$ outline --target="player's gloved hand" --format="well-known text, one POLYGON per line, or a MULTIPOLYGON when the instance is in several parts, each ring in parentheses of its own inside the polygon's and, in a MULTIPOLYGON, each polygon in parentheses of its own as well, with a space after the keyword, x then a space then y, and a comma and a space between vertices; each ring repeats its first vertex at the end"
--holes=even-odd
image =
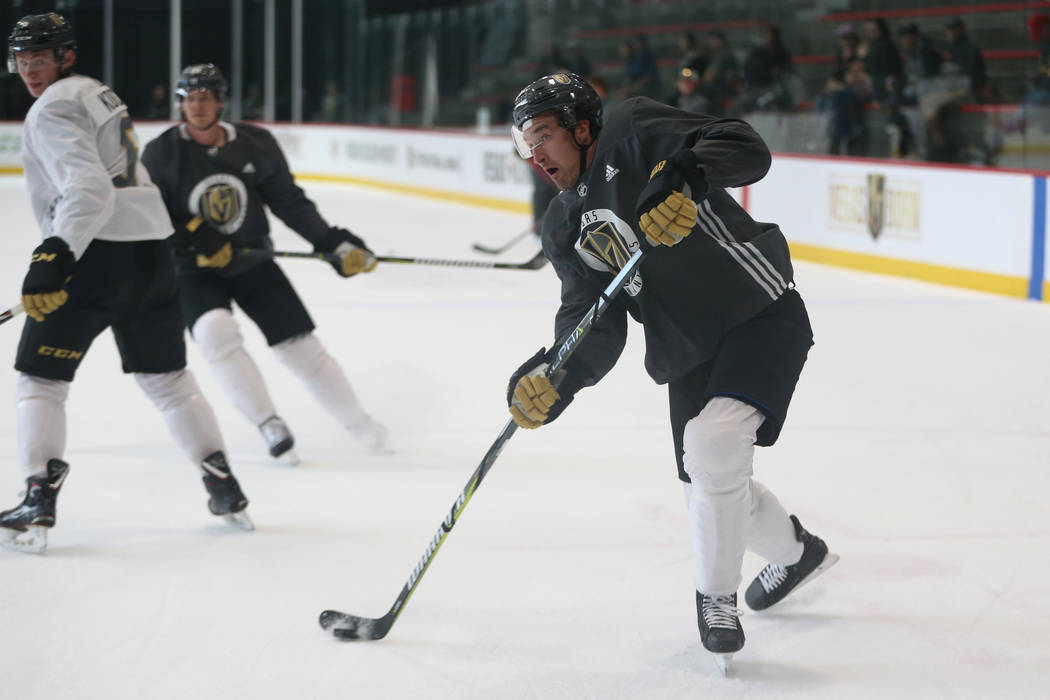
POLYGON ((661 245, 673 246, 690 234, 696 223, 697 211, 695 200, 703 200, 709 186, 692 150, 684 149, 671 158, 659 162, 652 170, 649 182, 640 195, 636 208, 641 228, 651 246, 661 245))
POLYGON ((548 365, 546 348, 541 348, 537 353, 519 367, 511 377, 508 385, 507 398, 510 413, 515 423, 520 427, 528 429, 535 429, 556 419, 570 402, 575 391, 571 390, 563 371, 558 373, 562 375, 559 385, 563 390, 561 394, 545 374, 548 365))
POLYGON ((232 245, 228 237, 224 235, 206 222, 200 217, 194 217, 185 225, 185 229, 188 234, 191 248, 197 252, 196 259, 197 266, 203 268, 224 268, 230 263, 233 257, 232 245))
POLYGON ((340 260, 330 263, 340 276, 349 277, 362 272, 371 272, 377 267, 377 259, 370 249, 366 246, 363 240, 345 229, 333 226, 319 243, 314 246, 317 251, 336 254, 340 260))
POLYGON ((52 236, 44 240, 33 252, 30 265, 23 282, 22 291, 22 304, 25 311, 30 317, 39 322, 43 322, 46 315, 56 310, 68 300, 68 293, 63 287, 73 271, 75 259, 68 245, 60 237, 52 236))

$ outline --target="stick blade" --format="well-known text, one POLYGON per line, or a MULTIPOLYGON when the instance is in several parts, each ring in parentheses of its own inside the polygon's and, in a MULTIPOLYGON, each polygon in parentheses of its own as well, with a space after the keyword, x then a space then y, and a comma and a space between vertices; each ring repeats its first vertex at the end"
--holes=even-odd
POLYGON ((503 252, 503 250, 496 248, 491 248, 477 243, 473 243, 472 247, 475 251, 491 255, 497 255, 503 252))
POLYGON ((378 619, 359 617, 333 610, 325 610, 320 614, 319 623, 323 630, 331 632, 334 637, 345 640, 376 640, 384 638, 391 627, 384 618, 378 619))

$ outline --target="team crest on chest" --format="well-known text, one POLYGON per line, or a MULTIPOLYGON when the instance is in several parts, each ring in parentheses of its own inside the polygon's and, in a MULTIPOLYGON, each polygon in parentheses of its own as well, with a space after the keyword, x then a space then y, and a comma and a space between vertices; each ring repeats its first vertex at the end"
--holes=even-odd
POLYGON ((202 218, 223 233, 231 234, 240 229, 246 216, 247 191, 243 182, 235 176, 227 173, 217 173, 202 179, 193 189, 189 198, 188 207, 191 213, 202 218))
MULTIPOLYGON (((581 217, 581 234, 575 246, 578 254, 587 266, 602 272, 616 273, 624 266, 640 245, 637 235, 629 225, 609 209, 596 209, 585 212, 581 217)), ((624 285, 624 290, 634 297, 642 288, 642 278, 640 272, 636 272, 624 285)))

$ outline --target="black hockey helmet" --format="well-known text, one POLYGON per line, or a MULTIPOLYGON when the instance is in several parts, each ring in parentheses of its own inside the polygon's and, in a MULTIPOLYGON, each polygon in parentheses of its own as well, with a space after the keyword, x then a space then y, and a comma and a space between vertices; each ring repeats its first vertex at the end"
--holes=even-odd
POLYGON ((12 73, 17 73, 16 54, 20 52, 47 49, 53 49, 57 60, 63 62, 67 49, 76 49, 76 41, 72 25, 60 14, 53 12, 49 13, 25 16, 16 23, 8 39, 8 70, 12 73))
POLYGON ((528 130, 530 121, 537 116, 552 112, 556 114, 560 125, 571 132, 580 121, 590 121, 592 139, 596 139, 604 123, 601 98, 590 84, 574 73, 557 73, 540 78, 521 90, 514 101, 512 116, 514 141, 521 158, 532 158, 532 147, 525 142, 524 133, 528 130))
POLYGON ((182 72, 176 87, 175 94, 179 103, 189 92, 207 90, 211 91, 219 102, 226 102, 228 83, 218 67, 210 63, 187 66, 182 72))

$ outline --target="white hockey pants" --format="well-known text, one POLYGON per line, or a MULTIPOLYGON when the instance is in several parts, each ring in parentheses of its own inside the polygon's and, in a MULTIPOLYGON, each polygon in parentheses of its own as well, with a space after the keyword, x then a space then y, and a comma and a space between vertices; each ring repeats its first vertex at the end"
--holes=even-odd
POLYGON ((736 592, 741 582, 741 566, 745 549, 749 549, 770 562, 785 565, 797 562, 802 555, 802 545, 795 540, 793 527, 785 510, 771 492, 752 478, 756 433, 765 417, 753 406, 728 397, 715 397, 685 426, 683 442, 683 465, 692 483, 684 483, 694 560, 694 583, 697 590, 708 595, 728 595, 736 592))

